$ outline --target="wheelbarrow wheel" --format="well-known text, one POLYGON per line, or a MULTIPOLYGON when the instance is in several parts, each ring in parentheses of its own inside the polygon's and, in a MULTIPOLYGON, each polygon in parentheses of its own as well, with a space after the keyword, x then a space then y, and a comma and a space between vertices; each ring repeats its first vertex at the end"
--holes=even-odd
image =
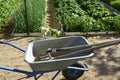
MULTIPOLYGON (((62 75, 68 80, 76 80, 84 74, 84 71, 83 70, 71 69, 65 69, 63 70, 62 71, 62 75)), ((80 63, 76 63, 70 66, 76 67, 83 68, 83 65, 79 64, 80 63)))

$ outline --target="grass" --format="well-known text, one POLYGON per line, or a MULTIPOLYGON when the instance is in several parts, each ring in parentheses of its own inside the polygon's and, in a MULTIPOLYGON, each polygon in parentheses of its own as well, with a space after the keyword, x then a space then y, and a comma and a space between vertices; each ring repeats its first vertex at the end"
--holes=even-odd
MULTIPOLYGON (((46 4, 45 6, 45 0, 31 0, 27 1, 27 9, 28 21, 28 25, 30 29, 30 32, 40 32, 40 27, 43 26, 46 13, 45 12, 45 8, 46 4)), ((24 4, 22 3, 21 7, 20 7, 14 16, 14 20, 15 26, 14 24, 15 30, 15 32, 20 33, 26 32, 26 28, 24 14, 24 4)))

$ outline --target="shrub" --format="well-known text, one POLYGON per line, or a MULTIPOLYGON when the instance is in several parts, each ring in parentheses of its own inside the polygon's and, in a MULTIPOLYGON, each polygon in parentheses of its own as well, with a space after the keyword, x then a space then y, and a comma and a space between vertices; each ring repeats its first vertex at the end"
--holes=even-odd
POLYGON ((118 16, 114 18, 113 21, 113 30, 116 31, 120 32, 120 16, 118 16))
MULTIPOLYGON (((116 25, 120 23, 119 22, 120 17, 119 19, 117 18, 119 14, 112 12, 108 9, 101 3, 96 0, 53 0, 57 3, 55 3, 56 9, 56 13, 57 17, 61 22, 64 29, 64 30, 69 32, 70 31, 77 32, 81 31, 79 32, 87 32, 94 31, 92 32, 105 31, 119 31, 120 29, 119 25, 116 25)), ((112 0, 108 0, 106 1, 110 1, 112 0)))
POLYGON ((118 10, 120 10, 120 1, 111 1, 110 3, 112 6, 118 10))
POLYGON ((103 0, 104 2, 109 3, 114 0, 103 0))
POLYGON ((21 2, 21 0, 0 0, 0 28, 3 27, 7 26, 12 17, 13 14, 19 6, 19 5, 21 2))
POLYGON ((116 31, 120 32, 120 16, 115 16, 114 18, 112 17, 107 17, 102 21, 104 22, 106 27, 105 26, 106 31, 116 31))

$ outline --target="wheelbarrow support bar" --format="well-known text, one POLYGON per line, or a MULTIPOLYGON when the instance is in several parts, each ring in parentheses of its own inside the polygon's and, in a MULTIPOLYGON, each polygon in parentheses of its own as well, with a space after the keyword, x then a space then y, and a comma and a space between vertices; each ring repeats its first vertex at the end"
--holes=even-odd
MULTIPOLYGON (((23 70, 13 68, 4 66, 0 66, 0 70, 1 69, 9 71, 16 72, 28 75, 33 75, 35 80, 37 80, 36 74, 37 75, 38 74, 42 74, 50 72, 54 72, 52 71, 35 71, 31 72, 23 70)), ((60 72, 62 70, 59 70, 53 77, 51 80, 54 80, 60 72)))
POLYGON ((33 75, 33 73, 31 72, 21 70, 9 67, 4 66, 0 66, 0 69, 2 69, 10 71, 17 72, 29 75, 33 75))
POLYGON ((25 52, 27 51, 22 48, 16 45, 9 42, 0 42, 1 44, 5 44, 13 47, 23 52, 25 52))

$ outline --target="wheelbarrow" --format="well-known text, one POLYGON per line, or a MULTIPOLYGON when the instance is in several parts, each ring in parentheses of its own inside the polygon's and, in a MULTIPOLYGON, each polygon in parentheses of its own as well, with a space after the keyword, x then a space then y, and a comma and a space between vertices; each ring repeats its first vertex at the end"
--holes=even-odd
POLYGON ((94 55, 93 51, 97 49, 113 45, 120 43, 120 40, 117 40, 100 43, 94 44, 89 45, 88 41, 83 37, 81 36, 70 36, 68 37, 52 38, 48 39, 38 40, 31 42, 28 45, 27 50, 25 50, 17 46, 16 45, 9 42, 0 42, 2 44, 6 44, 11 46, 25 53, 25 60, 30 66, 33 71, 32 72, 28 71, 21 70, 4 66, 0 66, 0 69, 2 69, 15 72, 21 73, 29 75, 32 75, 34 78, 36 80, 39 78, 35 76, 39 74, 40 74, 40 76, 44 74, 45 73, 56 71, 58 72, 53 76, 51 80, 54 80, 58 75, 61 72, 61 70, 64 77, 69 80, 76 80, 83 75, 84 72, 89 70, 88 65, 85 63, 80 61, 83 60, 86 58, 92 57, 94 55))

